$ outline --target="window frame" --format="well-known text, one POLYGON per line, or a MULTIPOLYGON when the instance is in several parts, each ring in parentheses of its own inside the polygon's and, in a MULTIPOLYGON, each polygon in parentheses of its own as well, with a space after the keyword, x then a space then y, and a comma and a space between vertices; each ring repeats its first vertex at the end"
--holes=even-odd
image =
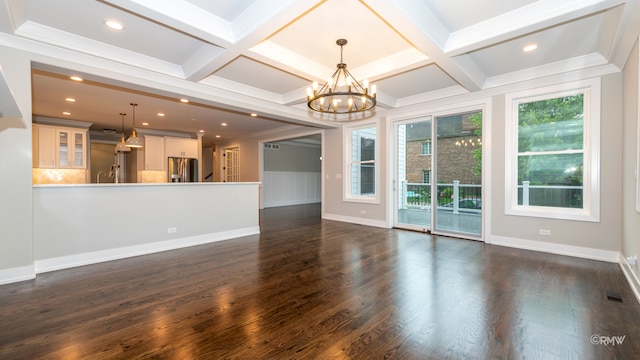
POLYGON ((594 222, 600 222, 600 143, 601 105, 601 82, 599 78, 572 82, 511 93, 505 95, 505 214, 511 215, 594 222), (518 104, 551 99, 575 94, 583 94, 584 115, 583 120, 583 208, 571 208, 542 206, 518 205, 518 104))
POLYGON ((426 156, 432 155, 432 141, 430 140, 426 140, 421 143, 421 154, 419 155, 426 156), (424 152, 425 147, 426 147, 428 151, 424 152))
POLYGON ((345 147, 346 151, 344 165, 344 170, 343 199, 344 201, 364 203, 371 203, 380 204, 380 164, 379 157, 380 153, 379 146, 379 126, 375 123, 369 123, 356 126, 350 126, 345 128, 345 147), (375 129, 374 161, 368 162, 374 165, 374 195, 368 195, 352 194, 352 182, 351 169, 354 162, 352 161, 353 141, 353 132, 371 128, 375 129))

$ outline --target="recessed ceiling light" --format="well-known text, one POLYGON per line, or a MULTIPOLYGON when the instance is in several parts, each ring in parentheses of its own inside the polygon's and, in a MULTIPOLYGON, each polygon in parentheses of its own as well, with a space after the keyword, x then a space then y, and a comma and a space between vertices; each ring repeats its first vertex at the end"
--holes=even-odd
POLYGON ((70 76, 70 79, 74 81, 83 81, 83 78, 79 76, 70 76))
POLYGON ((206 131, 202 130, 199 130, 200 133, 204 133, 206 131))
POLYGON ((222 124, 221 122, 221 126, 227 126, 228 124, 223 122, 222 124))
POLYGON ((116 20, 109 19, 104 21, 105 25, 110 28, 116 30, 122 30, 124 29, 124 25, 118 21, 116 20))
POLYGON ((159 117, 163 117, 166 115, 163 113, 158 113, 157 116, 159 117))
POLYGON ((257 117, 257 113, 251 113, 250 115, 253 117, 257 117))
POLYGON ((538 47, 538 45, 536 44, 530 44, 526 46, 521 49, 525 52, 530 52, 537 49, 538 47))
POLYGON ((190 101, 187 99, 183 98, 179 100, 181 101, 180 102, 184 103, 188 103, 190 101))
POLYGON ((66 111, 61 114, 66 115, 68 116, 72 114, 71 113, 66 111))
POLYGON ((65 101, 70 102, 76 102, 76 99, 68 97, 69 98, 65 98, 65 101))
POLYGON ((150 124, 147 122, 143 122, 142 124, 143 126, 147 126, 150 124))
POLYGON ((222 136, 218 135, 215 135, 216 138, 220 138, 222 136))

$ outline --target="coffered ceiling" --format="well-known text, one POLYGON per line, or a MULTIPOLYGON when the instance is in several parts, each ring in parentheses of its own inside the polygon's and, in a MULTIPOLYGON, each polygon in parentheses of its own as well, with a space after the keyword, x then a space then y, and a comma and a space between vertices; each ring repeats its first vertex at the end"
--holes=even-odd
POLYGON ((33 63, 33 115, 93 122, 92 130, 121 129, 120 112, 130 112, 129 102, 137 102, 136 123, 140 128, 191 133, 203 130, 207 144, 293 124, 323 127, 335 126, 334 119, 308 111, 305 100, 306 88, 314 79, 322 83, 332 74, 340 58, 339 38, 345 38, 344 61, 355 78, 368 79, 378 87, 377 116, 388 110, 449 96, 598 67, 621 69, 640 31, 640 13, 635 0, 325 0, 233 0, 217 1, 195 0, 4 0, 0 12, 0 44, 42 54, 42 59, 33 63), (125 28, 118 31, 104 26, 107 19, 119 21, 125 28), (67 75, 82 74, 86 82, 72 84, 67 75), (538 49, 524 53, 524 46, 538 44, 538 49), (179 98, 189 98, 190 104, 179 103, 179 98), (77 99, 73 104, 64 101, 68 96, 77 99))

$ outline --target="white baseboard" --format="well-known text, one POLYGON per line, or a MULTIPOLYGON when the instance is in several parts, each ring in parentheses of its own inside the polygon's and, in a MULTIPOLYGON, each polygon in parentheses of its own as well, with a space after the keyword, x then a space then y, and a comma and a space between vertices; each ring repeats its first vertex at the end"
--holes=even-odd
POLYGON ((46 259, 34 260, 35 274, 64 269, 120 259, 170 250, 199 245, 246 236, 260 234, 259 226, 246 228, 222 232, 151 243, 79 254, 46 259))
POLYGON ((320 200, 301 200, 297 201, 286 201, 266 203, 263 206, 263 208, 268 208, 286 206, 302 205, 307 204, 313 204, 320 203, 320 200))
POLYGON ((357 217, 351 217, 333 214, 322 213, 322 219, 332 220, 363 225, 375 227, 386 228, 390 228, 386 221, 375 220, 357 217))
POLYGON ((620 258, 620 252, 576 246, 530 240, 521 239, 498 236, 487 236, 485 242, 489 244, 504 246, 522 249, 556 254, 596 260, 610 262, 618 263, 620 258))
POLYGON ((33 265, 26 266, 20 267, 0 270, 0 285, 28 280, 35 278, 36 274, 33 265))
POLYGON ((620 257, 619 264, 623 273, 633 292, 637 300, 640 304, 640 280, 636 272, 632 267, 627 261, 624 255, 621 254, 620 257))

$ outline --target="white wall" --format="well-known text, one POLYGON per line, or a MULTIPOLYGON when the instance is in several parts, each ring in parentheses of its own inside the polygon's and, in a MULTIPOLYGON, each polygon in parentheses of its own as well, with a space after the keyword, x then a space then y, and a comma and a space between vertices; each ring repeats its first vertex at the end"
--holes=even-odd
POLYGON ((262 208, 292 205, 307 204, 321 202, 321 182, 322 180, 320 172, 305 172, 283 171, 264 171, 262 185, 263 199, 262 208))
POLYGON ((45 185, 36 185, 33 190, 33 212, 34 226, 33 237, 36 272, 41 272, 206 243, 259 233, 258 183, 167 183, 163 184, 45 185), (168 232, 169 228, 174 228, 176 232, 168 232))
POLYGON ((9 87, 22 114, 23 118, 0 118, 0 228, 2 232, 0 236, 0 284, 8 282, 23 280, 34 277, 32 255, 32 211, 31 206, 32 190, 32 144, 30 61, 27 55, 19 51, 0 46, 0 67, 9 87))
POLYGON ((262 200, 262 207, 268 207, 305 204, 321 202, 321 146, 315 146, 291 144, 283 142, 278 144, 278 149, 263 148, 262 200))
POLYGON ((639 70, 640 62, 638 53, 640 50, 637 42, 626 64, 623 75, 623 105, 623 144, 622 195, 622 267, 631 283, 640 302, 640 271, 638 265, 632 266, 627 265, 626 257, 633 256, 640 257, 640 214, 635 209, 635 202, 637 194, 636 181, 636 171, 640 171, 637 161, 640 155, 638 145, 638 136, 639 108, 638 103, 639 89, 639 70))

